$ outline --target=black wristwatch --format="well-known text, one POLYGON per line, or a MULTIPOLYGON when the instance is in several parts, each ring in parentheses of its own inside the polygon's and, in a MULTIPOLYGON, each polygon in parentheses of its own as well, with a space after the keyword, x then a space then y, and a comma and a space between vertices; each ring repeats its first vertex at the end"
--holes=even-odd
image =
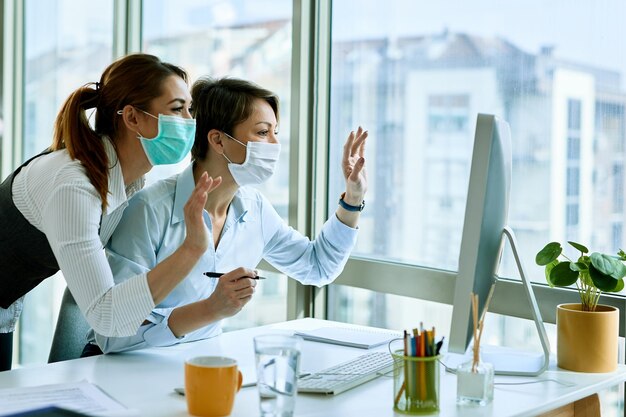
POLYGON ((344 201, 345 193, 345 192, 341 194, 339 201, 339 205, 343 208, 348 211, 355 212, 360 212, 364 210, 365 204, 364 199, 359 206, 354 206, 349 204, 344 201))

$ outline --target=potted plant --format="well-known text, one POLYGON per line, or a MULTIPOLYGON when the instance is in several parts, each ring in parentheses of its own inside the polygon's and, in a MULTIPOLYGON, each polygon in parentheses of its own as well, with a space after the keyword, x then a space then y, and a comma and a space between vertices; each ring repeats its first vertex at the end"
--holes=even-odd
POLYGON ((617 352, 619 328, 619 311, 614 307, 597 304, 602 292, 620 292, 624 287, 624 276, 626 276, 626 267, 623 263, 626 259, 626 254, 621 249, 616 256, 595 252, 589 254, 589 250, 584 245, 570 241, 569 244, 581 254, 577 259, 571 259, 566 256, 560 243, 556 242, 548 243, 536 256, 536 264, 545 267, 546 280, 551 287, 558 286, 564 287, 576 284, 581 300, 581 304, 562 304, 557 307, 557 363, 559 367, 570 370, 585 372, 611 372, 617 367, 617 352), (559 256, 565 260, 558 260, 559 256))

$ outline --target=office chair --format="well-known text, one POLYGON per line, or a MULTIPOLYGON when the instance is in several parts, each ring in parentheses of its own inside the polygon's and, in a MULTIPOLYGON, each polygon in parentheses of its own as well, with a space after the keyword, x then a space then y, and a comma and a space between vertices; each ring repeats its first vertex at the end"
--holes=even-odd
POLYGON ((69 290, 66 288, 63 296, 56 327, 48 359, 48 363, 56 362, 79 358, 87 342, 87 334, 90 327, 81 312, 69 290))

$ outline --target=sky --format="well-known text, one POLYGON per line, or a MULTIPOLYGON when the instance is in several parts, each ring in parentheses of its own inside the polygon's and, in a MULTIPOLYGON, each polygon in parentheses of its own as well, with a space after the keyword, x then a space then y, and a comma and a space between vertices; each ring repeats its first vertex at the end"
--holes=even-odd
POLYGON ((617 70, 626 76, 626 1, 621 0, 425 0, 337 0, 333 2, 333 39, 355 39, 373 37, 437 33, 446 30, 484 36, 498 36, 503 37, 527 52, 536 54, 542 46, 555 46, 554 52, 557 57, 607 69, 617 70))
MULTIPOLYGON (((542 46, 554 46, 554 52, 557 57, 597 67, 619 71, 626 77, 626 1, 621 0, 373 0, 333 0, 332 5, 333 39, 340 40, 431 34, 446 30, 482 36, 501 36, 529 53, 537 53, 542 46)), ((189 33, 202 27, 220 25, 224 26, 291 17, 292 11, 292 0, 144 0, 144 37, 148 39, 158 36, 189 33)), ((37 25, 27 26, 27 56, 34 56, 57 43, 69 47, 100 38, 105 42, 111 42, 112 0, 27 0, 26 5, 26 16, 36 16, 37 25), (91 16, 95 18, 79 19, 75 16, 91 16)))

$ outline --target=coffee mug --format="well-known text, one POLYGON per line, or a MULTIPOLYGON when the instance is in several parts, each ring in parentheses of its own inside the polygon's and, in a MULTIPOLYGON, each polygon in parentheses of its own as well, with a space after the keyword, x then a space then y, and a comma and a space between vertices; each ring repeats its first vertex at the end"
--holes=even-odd
POLYGON ((231 413, 236 393, 240 390, 242 383, 242 375, 237 366, 237 362, 231 358, 215 356, 199 356, 186 360, 185 365, 185 395, 189 413, 196 416, 209 417, 227 416, 231 413))

